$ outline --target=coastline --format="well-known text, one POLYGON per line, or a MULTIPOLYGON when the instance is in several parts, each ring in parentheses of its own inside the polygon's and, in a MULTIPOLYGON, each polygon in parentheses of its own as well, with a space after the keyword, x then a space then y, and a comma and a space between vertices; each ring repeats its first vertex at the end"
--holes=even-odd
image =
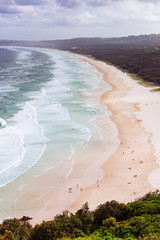
MULTIPOLYGON (((54 153, 54 149, 51 145, 47 145, 46 150, 37 163, 14 181, 1 188, 0 192, 3 197, 0 205, 4 207, 1 213, 1 220, 8 218, 20 218, 25 215, 33 218, 32 224, 40 223, 44 220, 52 219, 55 215, 60 213, 70 207, 82 193, 81 188, 84 189, 95 184, 97 179, 101 180, 104 176, 104 173, 101 167, 108 158, 116 149, 119 143, 117 136, 117 129, 110 118, 110 114, 107 110, 107 106, 100 104, 100 96, 111 88, 102 79, 102 74, 88 64, 84 63, 76 57, 69 56, 79 64, 85 65, 85 68, 93 73, 97 83, 96 87, 91 89, 87 94, 81 97, 86 99, 86 103, 92 106, 97 111, 97 115, 91 119, 88 123, 92 131, 92 134, 88 142, 87 142, 66 161, 61 162, 55 166, 49 167, 51 162, 56 160, 56 157, 54 153), (72 194, 68 189, 72 188, 72 194), (45 167, 44 171, 42 171, 44 165, 45 167)), ((46 53, 54 56, 55 51, 48 49, 46 53)), ((65 53, 65 56, 68 60, 68 54, 65 53)), ((90 78, 88 82, 92 85, 90 78)))
MULTIPOLYGON (((110 118, 110 114, 108 111, 106 106, 101 104, 100 99, 103 94, 111 88, 106 88, 106 84, 103 80, 100 72, 96 70, 97 76, 102 83, 100 89, 94 90, 95 95, 92 103, 93 105, 95 101, 95 106, 100 108, 100 109, 105 112, 93 121, 96 126, 100 128, 103 133, 103 140, 98 140, 96 134, 90 138, 90 143, 87 148, 81 151, 74 155, 73 160, 73 169, 66 181, 57 188, 52 190, 39 201, 44 204, 43 205, 47 202, 46 207, 41 214, 36 214, 31 222, 34 225, 43 221, 41 220, 49 220, 53 218, 56 214, 60 214, 65 210, 69 210, 70 206, 78 199, 86 188, 96 185, 97 181, 102 180, 104 176, 104 172, 101 167, 110 156, 112 154, 115 152, 119 144, 119 140, 117 137, 118 134, 116 126, 110 118), (67 191, 70 188, 72 188, 72 192, 67 191), (105 119, 104 114, 106 114, 105 119), (107 135, 109 132, 109 136, 107 135)), ((47 172, 39 177, 38 182, 43 184, 44 180, 50 176, 56 174, 54 169, 47 172)), ((27 193, 29 190, 29 185, 27 188, 27 193)), ((32 215, 32 211, 28 214, 32 215)), ((58 171, 58 169, 55 170, 58 171)))
MULTIPOLYGON (((160 160, 160 152, 158 144, 160 141, 160 136, 155 134, 157 131, 158 120, 160 116, 160 112, 157 111, 160 98, 157 93, 152 93, 145 87, 141 86, 127 75, 116 68, 103 62, 94 60, 85 56, 76 54, 68 53, 93 67, 96 71, 97 77, 101 83, 100 88, 94 91, 93 104, 108 113, 106 114, 100 114, 93 122, 103 133, 103 138, 99 140, 99 136, 96 132, 90 140, 88 147, 82 151, 75 154, 70 161, 49 169, 40 175, 35 175, 37 164, 32 168, 28 174, 24 174, 25 185, 21 186, 21 176, 17 179, 15 187, 12 183, 7 186, 6 196, 9 199, 13 197, 13 205, 11 206, 14 217, 18 218, 22 217, 22 214, 33 218, 30 224, 34 225, 43 221, 50 220, 57 214, 59 214, 66 210, 73 212, 80 208, 87 201, 91 210, 101 204, 111 200, 127 203, 143 196, 150 191, 155 191, 159 186, 159 165, 155 162, 160 160), (153 109, 156 116, 157 122, 153 123, 154 119, 150 116, 153 109), (60 175, 65 171, 69 171, 68 178, 60 175), (15 188, 15 197, 9 189, 15 188), (53 187, 53 182, 56 182, 56 187, 53 187), (153 100, 153 96, 157 98, 153 100), (108 89, 106 85, 110 86, 108 89)), ((48 151, 42 158, 53 160, 52 151, 48 151)), ((48 51, 53 51, 49 48, 48 51)))
MULTIPOLYGON (((95 186, 92 186, 86 189, 77 201, 70 207, 69 211, 75 211, 77 207, 80 208, 84 202, 88 202, 91 209, 95 209, 99 204, 103 204, 107 201, 114 200, 126 203, 137 199, 152 191, 155 191, 157 186, 153 180, 148 180, 149 176, 154 170, 157 172, 159 166, 156 161, 158 157, 156 154, 155 146, 153 144, 153 133, 143 122, 145 116, 141 115, 141 120, 139 114, 144 109, 140 109, 139 104, 148 105, 147 102, 151 99, 147 99, 148 95, 151 94, 149 90, 135 82, 126 74, 117 69, 102 62, 91 59, 81 55, 76 56, 96 67, 98 71, 102 72, 104 75, 103 79, 112 86, 112 90, 104 94, 101 98, 101 103, 106 105, 112 114, 111 119, 116 125, 118 129, 118 137, 120 141, 120 144, 117 150, 106 161, 103 165, 102 168, 105 173, 104 178, 98 183, 99 187, 95 186), (135 94, 138 89, 139 98, 135 95, 132 95, 131 90, 133 92, 134 87, 134 94, 135 94), (145 99, 139 99, 140 98, 145 97, 140 95, 148 93, 145 99)), ((148 116, 151 114, 148 110, 148 116)), ((151 126, 152 122, 148 123, 151 126)))
MULTIPOLYGON (((73 166, 73 170, 65 184, 59 191, 55 199, 55 192, 50 193, 49 199, 52 200, 43 213, 43 219, 42 216, 33 220, 33 224, 38 223, 42 220, 49 220, 52 217, 64 210, 68 210, 74 212, 82 206, 86 202, 88 202, 90 209, 94 209, 99 205, 111 200, 114 200, 126 203, 142 197, 149 192, 157 190, 155 189, 148 179, 153 170, 157 171, 159 166, 156 161, 158 157, 155 147, 153 144, 153 133, 143 125, 143 113, 141 119, 138 115, 144 109, 140 109, 139 103, 145 104, 146 98, 142 99, 138 98, 131 93, 134 90, 139 92, 139 97, 141 98, 141 94, 150 93, 150 90, 140 85, 124 73, 114 67, 108 65, 103 62, 97 61, 82 55, 72 54, 96 68, 99 72, 103 74, 103 80, 109 84, 112 88, 110 91, 103 93, 100 100, 108 109, 111 113, 110 119, 116 126, 118 130, 118 137, 114 131, 114 135, 111 145, 115 147, 115 151, 108 154, 108 158, 105 157, 107 153, 105 148, 101 163, 91 162, 91 156, 85 154, 85 152, 76 158, 73 166), (83 189, 82 191, 77 191, 76 189, 77 181, 83 189), (74 186, 71 195, 67 190, 69 186, 74 186), (82 161, 83 158, 88 161, 82 161)), ((101 125, 103 131, 105 131, 105 127, 103 126, 105 119, 98 123, 101 125)), ((113 129, 111 129, 110 134, 113 134, 113 129)), ((98 158, 98 154, 93 157, 98 158)))

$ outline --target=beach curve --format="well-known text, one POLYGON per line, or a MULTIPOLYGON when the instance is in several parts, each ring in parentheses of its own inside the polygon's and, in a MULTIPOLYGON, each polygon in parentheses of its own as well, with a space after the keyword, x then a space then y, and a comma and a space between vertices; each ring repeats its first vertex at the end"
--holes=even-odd
MULTIPOLYGON (((151 89, 141 86, 126 74, 114 67, 81 55, 76 56, 94 66, 98 71, 102 72, 104 81, 111 85, 112 89, 101 96, 101 103, 106 105, 112 114, 111 119, 116 124, 118 131, 118 137, 120 140, 120 144, 117 150, 106 161, 103 165, 102 168, 105 173, 104 178, 95 185, 85 189, 77 201, 70 207, 69 211, 75 211, 76 209, 81 207, 84 202, 88 202, 91 209, 95 209, 98 205, 111 200, 115 200, 126 203, 142 197, 149 192, 152 192, 160 188, 158 184, 160 177, 153 175, 159 171, 159 165, 158 165, 160 157, 158 146, 155 144, 155 140, 158 140, 158 136, 155 137, 155 125, 153 128, 153 119, 149 119, 151 114, 149 110, 145 112, 144 106, 148 106, 151 97, 153 102, 160 103, 160 96, 150 91, 151 89)), ((155 110, 160 117, 160 114, 157 107, 155 110)), ((151 106, 150 110, 154 107, 151 106)))
MULTIPOLYGON (((64 177, 64 182, 60 182, 60 187, 51 189, 46 195, 40 196, 37 202, 37 209, 32 209, 32 202, 29 210, 28 206, 24 214, 33 217, 32 224, 40 223, 43 220, 51 220, 56 214, 60 214, 62 211, 67 210, 74 212, 82 206, 87 201, 91 209, 95 209, 98 205, 111 200, 115 200, 126 203, 141 197, 150 191, 155 191, 157 187, 153 186, 152 180, 148 181, 148 177, 154 170, 157 171, 158 167, 157 161, 159 154, 153 140, 154 136, 153 131, 146 126, 144 119, 143 109, 143 105, 147 103, 141 98, 141 94, 150 96, 149 90, 139 85, 124 73, 112 66, 110 66, 103 62, 97 61, 82 55, 72 54, 81 60, 86 62, 97 69, 97 74, 102 73, 104 82, 111 86, 111 90, 105 92, 101 90, 100 92, 95 95, 100 104, 107 108, 111 114, 109 118, 100 118, 95 120, 96 125, 100 127, 104 133, 103 146, 103 153, 96 145, 96 139, 91 139, 96 147, 94 151, 90 148, 74 156, 71 163, 72 167, 72 171, 66 180, 64 177), (105 132, 109 132, 109 143, 105 132), (134 95, 137 90, 139 95, 134 95), (99 100, 99 93, 101 93, 99 100)), ((32 179, 32 184, 23 187, 21 194, 21 198, 20 203, 27 200, 29 203, 32 196, 30 192, 34 194, 34 189, 37 189, 37 194, 48 179, 48 183, 54 174, 58 181, 60 172, 59 165, 55 169, 51 169, 36 178, 32 179)), ((65 168, 68 166, 64 164, 63 167, 65 168)))

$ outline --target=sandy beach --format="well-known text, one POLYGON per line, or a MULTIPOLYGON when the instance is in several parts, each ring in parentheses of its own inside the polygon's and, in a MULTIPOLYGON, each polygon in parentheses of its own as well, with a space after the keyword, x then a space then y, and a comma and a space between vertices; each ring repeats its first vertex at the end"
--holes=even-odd
MULTIPOLYGON (((39 221, 52 219, 55 215, 60 213, 64 210, 68 210, 74 212, 82 206, 86 202, 88 202, 90 209, 95 209, 98 205, 111 200, 115 200, 126 203, 139 198, 150 192, 160 188, 159 167, 160 154, 157 142, 160 142, 160 136, 156 133, 159 131, 158 120, 160 116, 159 106, 160 102, 160 97, 158 93, 152 92, 147 88, 140 85, 126 74, 114 67, 81 55, 75 55, 80 59, 90 64, 103 74, 103 80, 113 88, 105 93, 100 97, 100 103, 107 107, 111 114, 110 119, 111 125, 107 119, 107 124, 105 124, 105 119, 97 119, 95 123, 101 127, 102 131, 110 131, 110 141, 107 147, 107 138, 103 138, 103 154, 96 145, 96 139, 92 139, 96 146, 95 151, 88 149, 81 152, 78 156, 74 156, 73 170, 64 184, 61 185, 59 189, 54 189, 47 194, 44 198, 41 198, 41 203, 47 203, 44 211, 40 214, 36 214, 31 224, 39 223, 39 221), (155 117, 158 121, 155 123, 155 117)), ((37 182, 43 182, 45 178, 53 175, 52 169, 40 178, 37 182)))
POLYGON ((159 145, 160 141, 160 127, 159 123, 160 115, 160 96, 158 92, 150 92, 151 88, 147 88, 140 85, 128 75, 114 67, 103 62, 94 60, 85 56, 67 53, 90 65, 96 73, 99 80, 99 88, 92 92, 91 105, 95 107, 100 111, 93 123, 97 129, 90 138, 88 145, 75 153, 71 159, 45 171, 38 175, 38 167, 43 168, 43 164, 52 161, 54 150, 50 149, 42 157, 39 162, 28 171, 13 182, 9 183, 6 187, 1 188, 1 195, 10 200, 3 203, 4 215, 9 213, 11 217, 20 218, 22 214, 33 218, 31 224, 41 223, 44 220, 51 220, 55 215, 67 210, 74 212, 82 206, 86 202, 88 202, 90 209, 94 209, 99 205, 107 201, 114 200, 126 203, 139 198, 150 192, 160 188, 160 149, 159 145), (67 176, 63 173, 68 172, 67 176))
POLYGON ((158 145, 155 143, 159 141, 157 133, 158 127, 158 122, 154 123, 156 118, 160 117, 160 113, 158 104, 160 103, 160 97, 158 93, 149 92, 151 89, 142 86, 132 79, 125 73, 124 73, 112 66, 109 66, 102 62, 97 61, 81 56, 81 59, 88 62, 98 69, 98 71, 102 72, 104 77, 103 79, 112 86, 112 90, 104 94, 101 98, 101 103, 106 105, 112 114, 111 119, 116 125, 118 130, 118 137, 120 141, 118 148, 106 161, 103 165, 102 168, 105 174, 103 179, 93 186, 85 189, 77 201, 71 206, 70 210, 74 212, 76 208, 81 206, 84 202, 88 202, 91 209, 95 209, 100 204, 110 200, 115 200, 126 203, 130 201, 133 201, 143 196, 149 192, 160 188, 159 161, 160 158, 158 145), (152 105, 149 108, 148 105, 152 105), (153 112, 156 113, 154 116, 153 112))

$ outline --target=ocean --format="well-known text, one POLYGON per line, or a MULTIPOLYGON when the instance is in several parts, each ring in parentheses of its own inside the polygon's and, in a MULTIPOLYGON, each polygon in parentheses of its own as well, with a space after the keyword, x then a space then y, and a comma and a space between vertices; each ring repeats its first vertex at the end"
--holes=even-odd
MULTIPOLYGON (((54 50, 30 48, 7 47, 5 48, 0 48, 0 218, 1 222, 4 218, 16 217, 16 211, 23 216, 24 209, 36 206, 36 201, 43 195, 60 184, 68 178, 73 168, 75 154, 83 151, 91 145, 94 148, 101 148, 101 143, 103 142, 104 134, 99 126, 95 124, 95 120, 99 117, 109 119, 110 115, 106 107, 100 104, 100 97, 104 92, 109 90, 111 87, 102 81, 103 76, 93 67, 70 54, 54 50), (24 186, 29 182, 32 184, 32 180, 42 175, 46 172, 56 168, 60 169, 62 165, 61 174, 52 179, 52 187, 47 184, 41 187, 41 191, 37 190, 36 194, 31 193, 30 200, 30 204, 20 204, 21 192, 24 186), (93 136, 96 138, 96 144, 91 140, 93 136)), ((45 207, 41 205, 41 211, 45 207)))

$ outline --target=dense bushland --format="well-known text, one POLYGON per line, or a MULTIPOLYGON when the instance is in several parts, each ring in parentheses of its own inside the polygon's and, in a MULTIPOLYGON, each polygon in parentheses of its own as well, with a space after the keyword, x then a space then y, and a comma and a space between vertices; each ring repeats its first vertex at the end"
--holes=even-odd
POLYGON ((79 54, 89 55, 99 60, 101 60, 112 64, 120 68, 129 72, 130 73, 135 74, 144 80, 155 83, 159 85, 160 83, 160 47, 146 46, 141 46, 121 45, 108 45, 104 46, 99 46, 93 47, 91 46, 87 48, 85 47, 72 50, 72 52, 81 53, 79 54))
POLYGON ((143 198, 133 202, 126 204, 115 201, 109 201, 97 207, 94 211, 90 211, 87 202, 74 214, 66 211, 61 214, 56 216, 52 221, 45 221, 32 227, 25 218, 19 219, 4 220, 2 224, 0 224, 0 240, 4 239, 7 240, 40 240, 69 239, 89 240, 90 239, 99 240, 104 239, 113 240, 124 239, 131 240, 138 239, 142 240, 143 239, 147 240, 160 239, 160 192, 154 192, 156 193, 148 194, 143 198))

